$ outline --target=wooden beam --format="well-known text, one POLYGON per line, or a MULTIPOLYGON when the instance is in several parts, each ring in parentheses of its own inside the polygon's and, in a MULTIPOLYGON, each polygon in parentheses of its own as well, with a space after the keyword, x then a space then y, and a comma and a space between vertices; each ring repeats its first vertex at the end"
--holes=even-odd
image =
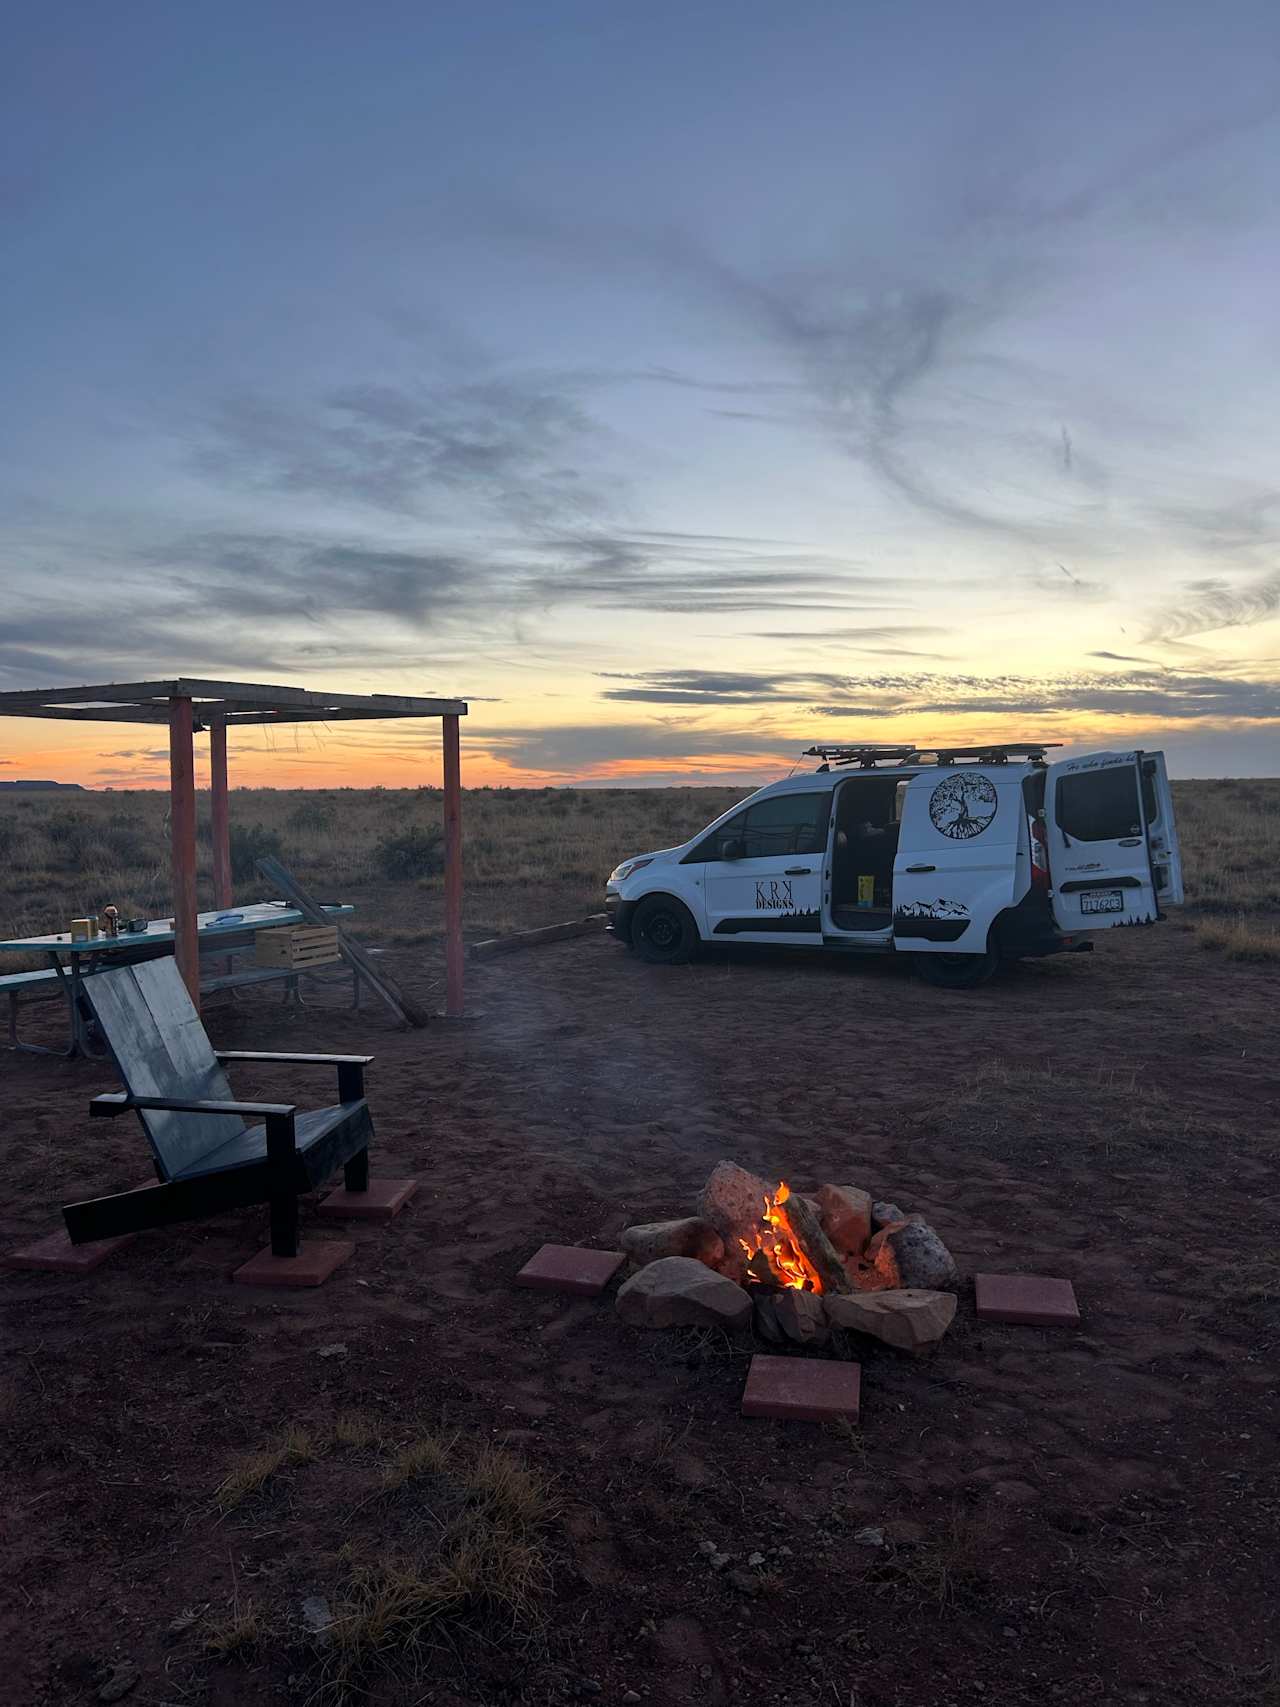
POLYGON ((231 868, 226 723, 222 715, 209 719, 210 747, 211 831, 213 872, 214 904, 218 910, 229 909, 233 903, 232 877, 231 868))
POLYGON ((468 958, 478 959, 517 951, 524 948, 593 934, 603 935, 608 916, 602 912, 579 919, 542 927, 534 927, 503 936, 475 942, 468 949, 468 958))
POLYGON ((464 1009, 464 955, 462 925, 463 870, 462 865, 460 751, 459 716, 446 714, 442 719, 445 864, 444 883, 445 908, 446 992, 446 1016, 461 1017, 464 1009))
POLYGON ((192 707, 190 699, 181 697, 171 700, 169 710, 171 782, 171 860, 176 962, 198 1011, 199 1007, 199 950, 197 916, 195 787, 192 707))

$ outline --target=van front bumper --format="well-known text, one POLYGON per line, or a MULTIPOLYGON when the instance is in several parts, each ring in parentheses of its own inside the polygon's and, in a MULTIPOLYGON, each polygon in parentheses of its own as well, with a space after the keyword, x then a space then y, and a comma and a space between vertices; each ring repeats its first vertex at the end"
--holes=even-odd
POLYGON ((625 901, 616 890, 607 887, 605 896, 606 932, 629 946, 631 942, 631 919, 635 906, 634 902, 625 901))

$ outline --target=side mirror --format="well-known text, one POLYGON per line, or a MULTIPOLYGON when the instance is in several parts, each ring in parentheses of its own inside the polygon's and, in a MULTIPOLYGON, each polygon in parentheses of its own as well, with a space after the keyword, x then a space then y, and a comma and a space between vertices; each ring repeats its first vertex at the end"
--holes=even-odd
POLYGON ((745 843, 739 838, 733 837, 724 839, 721 845, 721 858, 727 861, 736 860, 745 857, 745 843))

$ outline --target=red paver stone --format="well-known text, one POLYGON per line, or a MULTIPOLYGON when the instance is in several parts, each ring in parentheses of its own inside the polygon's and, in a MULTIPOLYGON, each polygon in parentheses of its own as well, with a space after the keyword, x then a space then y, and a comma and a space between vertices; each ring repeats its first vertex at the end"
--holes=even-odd
POLYGON ((355 1253, 354 1242, 346 1240, 300 1242, 298 1256, 292 1258, 275 1256, 268 1245, 234 1272, 233 1279, 240 1284, 282 1288, 318 1287, 355 1253))
POLYGON ((742 1400, 742 1415, 820 1421, 841 1418, 858 1421, 860 1404, 860 1365, 847 1362, 755 1355, 752 1359, 742 1400))
POLYGON ((593 1296, 602 1292, 625 1260, 625 1253, 546 1244, 541 1248, 516 1276, 516 1285, 542 1290, 593 1296))
POLYGON ((94 1270, 120 1250, 133 1243, 138 1235, 130 1234, 73 1245, 64 1227, 29 1245, 7 1253, 2 1259, 5 1266, 16 1269, 37 1270, 78 1274, 94 1270))
POLYGON ((319 1216, 386 1222, 393 1219, 419 1188, 416 1179, 371 1179, 365 1192, 351 1192, 342 1187, 326 1196, 318 1206, 319 1216))
POLYGON ((976 1312, 979 1320, 1027 1325, 1057 1326, 1080 1324, 1080 1314, 1071 1281, 1059 1278, 1027 1275, 1002 1275, 980 1274, 975 1277, 976 1312))

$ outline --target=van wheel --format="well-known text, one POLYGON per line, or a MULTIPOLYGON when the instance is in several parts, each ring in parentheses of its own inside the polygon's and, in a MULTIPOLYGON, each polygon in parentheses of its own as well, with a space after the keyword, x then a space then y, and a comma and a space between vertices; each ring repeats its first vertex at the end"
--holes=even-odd
POLYGON ((655 895, 644 898, 637 906, 631 922, 631 946, 641 959, 652 964, 679 964, 687 962, 694 957, 700 941, 693 917, 680 902, 671 897, 655 895))
POLYGON ((920 978, 937 987, 955 989, 975 988, 985 983, 994 975, 1000 964, 1000 956, 989 947, 983 954, 920 953, 915 956, 915 966, 920 978))

